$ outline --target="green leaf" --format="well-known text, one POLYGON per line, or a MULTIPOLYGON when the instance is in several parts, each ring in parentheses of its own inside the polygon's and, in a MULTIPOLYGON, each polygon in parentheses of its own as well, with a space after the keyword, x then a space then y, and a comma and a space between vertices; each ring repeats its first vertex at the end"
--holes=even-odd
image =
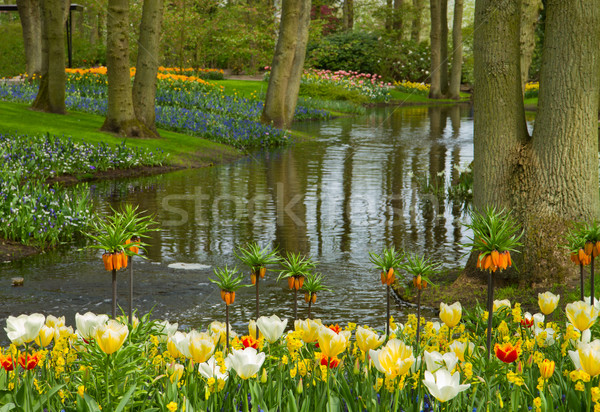
POLYGON ((114 412, 119 412, 123 411, 131 396, 135 390, 137 386, 138 385, 133 385, 127 392, 123 397, 117 406, 117 407, 114 412))

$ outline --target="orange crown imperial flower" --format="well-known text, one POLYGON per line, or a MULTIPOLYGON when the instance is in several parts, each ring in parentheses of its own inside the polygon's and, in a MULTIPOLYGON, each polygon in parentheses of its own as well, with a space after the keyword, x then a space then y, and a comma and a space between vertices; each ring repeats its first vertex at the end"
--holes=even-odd
POLYGON ((497 344, 493 347, 497 358, 503 362, 507 363, 511 363, 515 361, 519 356, 521 341, 514 345, 510 342, 506 342, 502 344, 497 344))

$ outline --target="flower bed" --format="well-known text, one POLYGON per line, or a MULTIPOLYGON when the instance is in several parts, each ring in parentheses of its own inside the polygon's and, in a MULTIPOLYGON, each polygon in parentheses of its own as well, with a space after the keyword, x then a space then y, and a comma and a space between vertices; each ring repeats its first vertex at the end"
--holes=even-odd
POLYGON ((178 331, 177 324, 150 320, 147 316, 128 325, 126 319, 111 320, 105 315, 76 315, 76 328, 65 326, 64 318, 38 315, 9 317, 5 331, 13 343, 0 352, 0 405, 11 405, 20 410, 99 410, 120 410, 124 409, 173 411, 210 410, 352 410, 386 411, 393 410, 556 410, 560 411, 587 410, 600 407, 600 343, 597 324, 598 309, 582 301, 566 305, 567 324, 553 321, 564 315, 556 310, 560 298, 551 294, 539 294, 540 314, 523 313, 519 304, 506 301, 494 301, 493 352, 489 360, 486 353, 485 332, 488 314, 479 307, 471 312, 462 310, 460 304, 441 305, 440 322, 423 321, 420 335, 416 335, 417 319, 411 314, 405 324, 391 322, 389 339, 376 330, 355 324, 326 326, 319 320, 298 320, 293 325, 275 316, 260 318, 239 335, 230 329, 230 354, 225 349, 226 325, 215 321, 203 331, 178 331))
MULTIPOLYGON (((289 142, 289 136, 286 131, 262 124, 259 122, 264 103, 256 97, 248 99, 237 96, 224 95, 222 87, 206 81, 200 74, 202 70, 161 68, 158 76, 156 100, 156 123, 159 127, 202 137, 243 149, 281 145, 289 142)), ((105 66, 91 69, 67 69, 66 105, 69 110, 105 115, 107 108, 107 79, 105 66)), ((0 84, 0 99, 23 103, 32 103, 37 93, 37 84, 22 83, 20 84, 0 84)), ((295 120, 316 119, 329 119, 329 112, 298 106, 295 113, 295 120)), ((130 75, 135 76, 135 69, 131 68, 130 75)))
POLYGON ((29 136, 13 134, 0 134, 0 175, 0 236, 7 239, 21 242, 25 244, 52 245, 70 239, 76 234, 88 227, 92 215, 88 189, 84 186, 67 192, 63 187, 48 187, 44 180, 63 174, 90 175, 100 171, 119 168, 129 168, 137 166, 157 166, 162 164, 166 157, 163 153, 127 147, 123 144, 114 148, 102 143, 95 145, 83 143, 76 143, 69 139, 52 136, 29 136))
POLYGON ((430 88, 430 84, 412 82, 404 80, 399 82, 394 82, 394 86, 397 90, 405 93, 416 94, 424 96, 428 96, 430 88))

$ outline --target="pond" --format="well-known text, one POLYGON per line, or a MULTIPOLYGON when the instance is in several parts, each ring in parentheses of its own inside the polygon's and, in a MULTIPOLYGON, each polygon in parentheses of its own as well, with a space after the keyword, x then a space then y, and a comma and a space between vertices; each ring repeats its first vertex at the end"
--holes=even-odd
MULTIPOLYGON (((312 314, 328 323, 354 322, 383 328, 385 319, 385 290, 369 259, 369 251, 378 253, 385 247, 394 245, 409 251, 427 254, 450 268, 464 264, 464 251, 456 243, 465 240, 464 216, 460 206, 441 200, 421 189, 424 178, 442 187, 458 174, 453 167, 469 165, 473 156, 471 107, 459 106, 373 108, 364 116, 298 124, 295 129, 314 138, 285 148, 253 154, 236 162, 210 168, 180 171, 158 176, 93 183, 90 187, 95 202, 102 211, 129 201, 156 215, 162 230, 151 235, 146 262, 136 257, 134 264, 136 274, 135 303, 141 314, 153 310, 153 316, 191 327, 200 327, 213 320, 225 321, 224 307, 216 287, 208 281, 214 266, 241 266, 233 254, 236 247, 250 241, 277 245, 280 250, 311 254, 319 263, 317 268, 332 291, 319 295, 312 314)), ((99 252, 78 250, 82 245, 66 245, 53 251, 19 261, 3 264, 0 276, 0 324, 10 314, 39 312, 67 316, 67 324, 74 325, 75 312, 110 313, 111 275, 103 269, 99 252), (24 277, 24 287, 10 287, 11 277, 24 277)), ((287 282, 276 283, 277 273, 268 271, 266 281, 261 282, 261 314, 293 318, 292 292, 287 289, 287 282)), ((231 311, 234 330, 246 333, 242 326, 254 315, 254 289, 246 288, 238 293, 231 311)), ((119 304, 127 308, 127 275, 123 271, 119 276, 119 304)), ((405 319, 407 308, 397 303, 391 313, 397 319, 405 319)), ((307 310, 303 300, 299 304, 299 317, 305 318, 307 310)))

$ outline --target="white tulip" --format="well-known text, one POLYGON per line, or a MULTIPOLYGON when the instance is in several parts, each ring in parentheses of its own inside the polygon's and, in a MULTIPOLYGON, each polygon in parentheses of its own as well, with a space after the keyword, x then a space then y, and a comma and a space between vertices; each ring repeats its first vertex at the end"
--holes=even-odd
POLYGON ((259 329, 265 338, 269 343, 273 343, 277 341, 282 335, 287 325, 288 321, 287 319, 282 321, 277 315, 273 315, 269 317, 263 316, 259 317, 256 322, 259 329))
POLYGON ((31 315, 21 315, 17 317, 9 316, 6 322, 7 326, 4 330, 5 330, 9 339, 17 345, 32 342, 37 337, 45 322, 45 318, 44 315, 35 313, 31 315))
POLYGON ((75 317, 76 322, 77 334, 83 338, 84 340, 89 341, 94 338, 97 327, 104 324, 108 322, 108 316, 104 314, 100 315, 97 315, 91 312, 88 312, 83 315, 77 313, 75 317))
POLYGON ((221 369, 220 365, 216 362, 214 355, 206 362, 199 364, 199 372, 203 377, 207 379, 211 378, 224 380, 228 380, 228 362, 226 362, 226 369, 225 373, 221 373, 221 369))
POLYGON ((443 355, 436 351, 432 352, 425 351, 424 355, 427 371, 434 372, 443 367, 447 367, 447 370, 452 371, 458 362, 458 356, 453 352, 448 352, 443 355))
POLYGON ((167 341, 168 337, 172 335, 177 331, 178 327, 178 323, 174 323, 172 324, 167 321, 157 321, 153 331, 158 334, 158 338, 160 342, 164 343, 167 341))
POLYGON ((458 372, 451 374, 447 369, 441 368, 433 374, 429 371, 425 371, 425 378, 423 382, 429 390, 432 396, 441 402, 445 402, 454 398, 461 392, 469 388, 470 384, 460 385, 460 373, 458 372))
POLYGON ((249 347, 242 350, 235 350, 230 354, 227 357, 226 361, 231 368, 235 370, 239 377, 243 379, 248 379, 257 374, 260 370, 265 360, 265 353, 257 353, 257 350, 251 347, 249 347))

